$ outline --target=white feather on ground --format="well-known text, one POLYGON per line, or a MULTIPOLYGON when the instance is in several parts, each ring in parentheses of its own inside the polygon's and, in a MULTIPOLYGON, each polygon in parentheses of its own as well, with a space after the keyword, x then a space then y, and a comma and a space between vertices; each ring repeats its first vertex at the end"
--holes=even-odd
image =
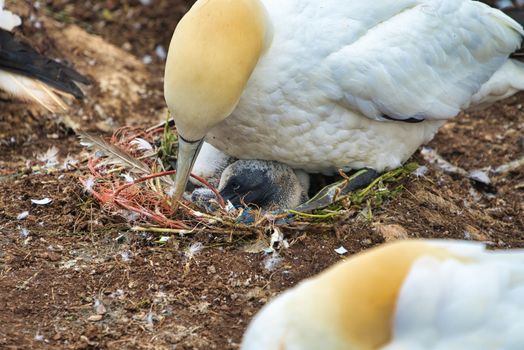
POLYGON ((22 23, 20 17, 7 10, 4 9, 4 0, 0 0, 0 28, 8 31, 12 31, 13 28, 18 26, 22 23))

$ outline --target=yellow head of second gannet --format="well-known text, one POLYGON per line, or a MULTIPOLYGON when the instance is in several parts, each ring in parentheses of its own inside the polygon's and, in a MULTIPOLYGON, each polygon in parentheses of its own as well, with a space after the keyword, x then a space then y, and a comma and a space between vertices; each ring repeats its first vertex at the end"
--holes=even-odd
POLYGON ((244 336, 241 350, 272 350, 292 348, 309 349, 379 349, 391 340, 395 309, 401 287, 414 262, 422 256, 428 255, 440 260, 458 258, 444 248, 416 240, 406 240, 384 245, 356 255, 347 260, 336 265, 281 295, 268 305, 253 319, 244 336), (334 336, 328 339, 326 335, 334 336))
POLYGON ((247 83, 265 47, 267 32, 265 10, 259 0, 199 0, 179 23, 172 38, 166 64, 164 86, 165 97, 168 107, 174 118, 179 136, 179 146, 174 198, 178 200, 182 196, 191 170, 205 136, 210 129, 229 116, 236 106, 247 83))
POLYGON ((254 317, 244 335, 240 350, 276 350, 289 349, 316 350, 321 349, 342 350, 471 349, 479 350, 502 349, 521 349, 524 342, 522 316, 524 312, 524 250, 490 251, 481 243, 469 241, 407 240, 382 245, 351 257, 344 261, 282 293, 269 303, 254 317))

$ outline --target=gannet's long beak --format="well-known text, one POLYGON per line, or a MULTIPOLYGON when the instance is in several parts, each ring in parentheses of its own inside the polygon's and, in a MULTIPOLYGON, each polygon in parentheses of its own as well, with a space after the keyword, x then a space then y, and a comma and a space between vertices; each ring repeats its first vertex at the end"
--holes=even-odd
POLYGON ((185 190, 190 174, 192 168, 200 150, 204 140, 190 141, 186 140, 179 136, 178 143, 178 148, 177 169, 174 188, 174 192, 173 199, 176 201, 180 200, 185 190))
POLYGON ((174 117, 179 139, 179 154, 175 184, 174 199, 179 200, 183 194, 192 167, 202 144, 202 140, 211 129, 230 115, 236 107, 252 73, 260 57, 270 42, 269 28, 265 9, 260 0, 198 0, 178 24, 171 41, 166 63, 164 82, 164 92, 167 105, 174 117))

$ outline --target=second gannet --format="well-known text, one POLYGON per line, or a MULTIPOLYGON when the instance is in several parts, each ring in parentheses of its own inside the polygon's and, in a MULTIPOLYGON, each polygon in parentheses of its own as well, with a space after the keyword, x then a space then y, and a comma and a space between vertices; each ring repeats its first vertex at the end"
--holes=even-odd
POLYGON ((236 158, 273 160, 310 172, 332 173, 339 169, 371 168, 379 172, 397 167, 409 158, 421 144, 428 142, 445 122, 465 109, 487 105, 524 89, 524 64, 509 58, 520 46, 524 32, 522 26, 498 10, 476 1, 464 0, 323 0, 199 0, 179 23, 172 37, 166 64, 164 84, 166 102, 175 120, 179 136, 177 175, 174 197, 179 200, 184 190, 188 176, 204 139, 225 153, 236 158))
POLYGON ((241 350, 465 350, 521 350, 524 343, 524 251, 489 251, 480 243, 468 241, 407 240, 387 244, 356 255, 282 293, 266 305, 252 320, 243 338, 241 350))

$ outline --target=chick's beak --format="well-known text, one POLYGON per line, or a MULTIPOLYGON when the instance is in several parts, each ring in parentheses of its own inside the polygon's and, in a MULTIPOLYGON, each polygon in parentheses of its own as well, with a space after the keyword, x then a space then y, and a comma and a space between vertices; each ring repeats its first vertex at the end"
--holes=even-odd
POLYGON ((227 187, 220 191, 220 195, 227 204, 227 201, 231 202, 231 203, 234 207, 238 207, 242 206, 241 199, 242 199, 239 194, 238 194, 230 188, 227 187))
POLYGON ((173 199, 176 201, 180 200, 184 192, 193 166, 203 143, 203 139, 195 141, 190 141, 186 140, 179 136, 178 145, 178 149, 177 168, 174 188, 174 192, 173 199))

